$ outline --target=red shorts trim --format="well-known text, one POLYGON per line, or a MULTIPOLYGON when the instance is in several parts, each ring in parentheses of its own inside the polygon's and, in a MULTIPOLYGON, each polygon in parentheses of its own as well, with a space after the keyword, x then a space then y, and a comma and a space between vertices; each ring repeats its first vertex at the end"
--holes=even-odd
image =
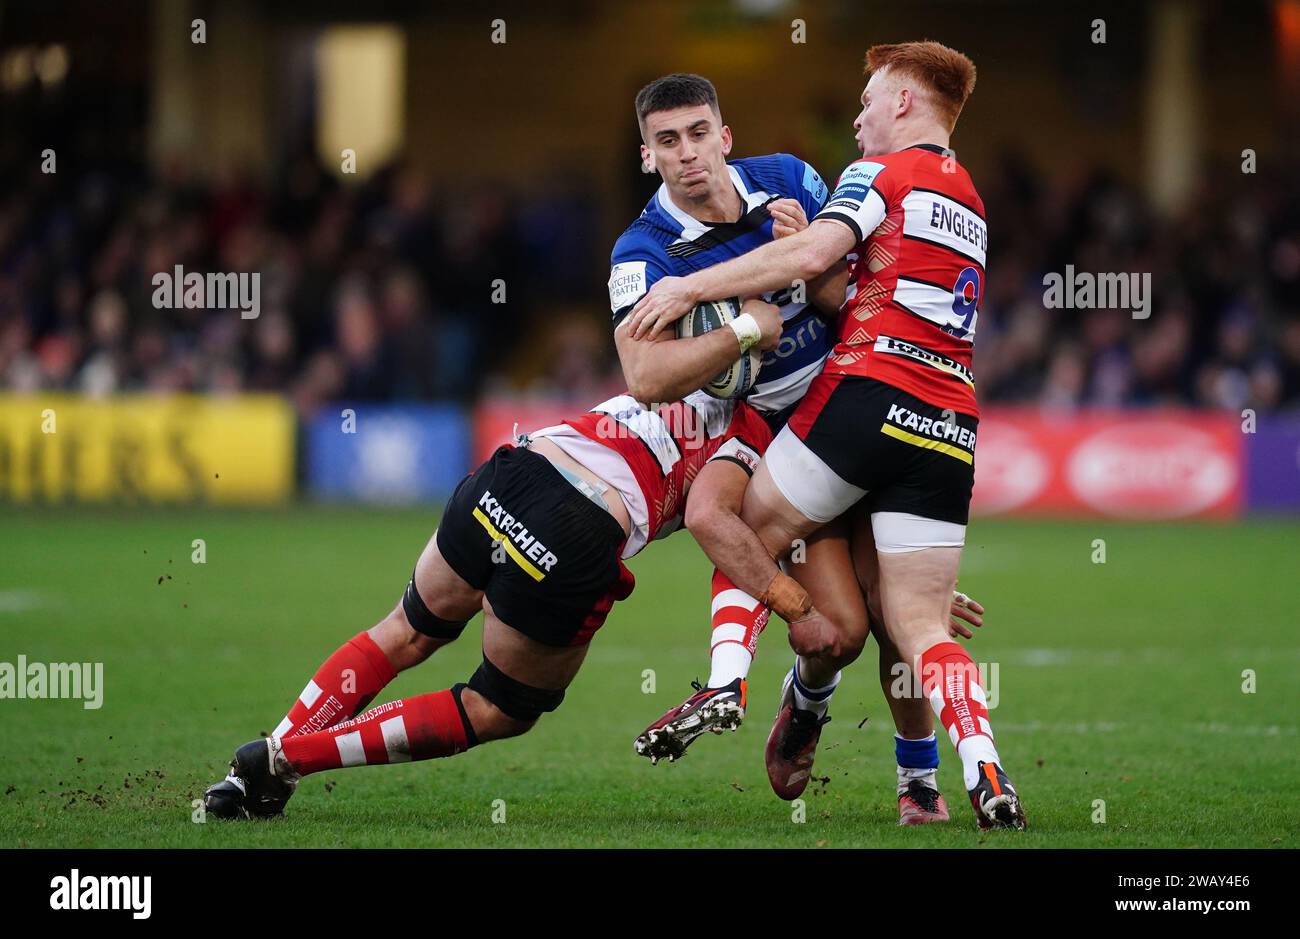
POLYGON ((799 404, 789 418, 787 425, 796 436, 804 440, 822 410, 845 376, 842 372, 829 373, 824 371, 815 377, 799 404))
POLYGON ((590 641, 595 632, 602 627, 615 602, 626 599, 632 593, 635 586, 635 577, 621 560, 618 562, 619 576, 608 592, 601 597, 584 619, 581 627, 571 640, 570 645, 581 645, 590 641))

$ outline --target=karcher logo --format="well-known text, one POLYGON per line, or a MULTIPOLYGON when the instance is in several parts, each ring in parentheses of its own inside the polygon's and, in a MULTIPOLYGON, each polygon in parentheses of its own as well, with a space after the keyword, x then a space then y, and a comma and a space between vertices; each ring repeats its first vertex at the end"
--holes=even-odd
POLYGON ((923 416, 903 406, 892 404, 880 429, 883 434, 912 445, 937 451, 972 465, 976 435, 974 431, 956 423, 955 416, 950 421, 923 416))
POLYGON ((913 430, 920 434, 939 440, 951 441, 968 450, 974 450, 976 436, 975 432, 959 425, 954 421, 946 421, 921 415, 907 408, 895 404, 891 405, 886 420, 900 427, 913 430))
POLYGON ((558 557, 553 553, 514 516, 501 505, 489 490, 485 490, 473 512, 474 516, 494 540, 502 545, 508 556, 536 580, 540 581, 557 563, 558 557))

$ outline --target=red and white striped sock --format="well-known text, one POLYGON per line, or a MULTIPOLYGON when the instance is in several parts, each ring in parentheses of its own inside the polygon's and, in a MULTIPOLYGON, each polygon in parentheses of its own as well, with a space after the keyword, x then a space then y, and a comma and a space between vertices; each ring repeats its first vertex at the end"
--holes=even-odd
POLYGON ((958 642, 939 642, 921 654, 922 686, 936 715, 947 731, 962 762, 964 781, 968 790, 974 788, 979 778, 978 765, 980 761, 1000 764, 988 715, 986 693, 981 685, 977 668, 964 648, 958 642))
POLYGON ((770 616, 770 610, 751 595, 736 587, 728 577, 716 568, 712 580, 712 608, 711 671, 707 687, 716 688, 728 685, 736 679, 746 677, 753 660, 758 639, 770 616))
POLYGON ((318 670, 271 736, 281 738, 324 730, 354 717, 364 709, 393 678, 396 672, 385 654, 364 630, 335 651, 318 670))
POLYGON ((453 755, 467 750, 477 742, 451 690, 388 702, 327 730, 284 738, 281 742, 282 756, 294 773, 305 775, 343 767, 417 761, 453 755))

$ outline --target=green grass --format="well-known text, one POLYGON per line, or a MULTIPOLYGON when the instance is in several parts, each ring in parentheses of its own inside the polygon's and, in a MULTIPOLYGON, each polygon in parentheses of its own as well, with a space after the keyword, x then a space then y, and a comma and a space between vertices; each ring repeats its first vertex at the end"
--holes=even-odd
MULTIPOLYGON (((226 846, 1199 846, 1296 847, 1300 642, 1294 598, 1297 523, 1261 522, 1231 526, 976 521, 971 530, 961 585, 988 606, 987 625, 970 645, 975 660, 998 663, 1000 704, 991 714, 1001 752, 1028 808, 1030 832, 976 833, 955 756, 942 738, 940 780, 955 817, 946 827, 897 828, 891 727, 875 674, 874 645, 844 677, 819 753, 802 825, 768 789, 761 754, 788 650, 779 620, 765 634, 751 679, 751 715, 737 734, 699 740, 680 764, 652 766, 632 753, 633 736, 707 674, 708 564, 687 535, 656 544, 632 563, 639 589, 610 617, 561 709, 522 738, 490 744, 449 760, 337 771, 304 780, 284 819, 261 824, 192 823, 190 802, 221 774, 235 745, 273 728, 325 655, 391 609, 434 522, 430 512, 303 508, 260 512, 83 510, 0 513, 0 661, 103 661, 104 707, 86 711, 77 700, 0 700, 0 846, 226 846), (206 540, 207 564, 189 560, 195 537, 206 540), (1106 540, 1107 564, 1090 563, 1095 538, 1106 540), (656 670, 657 694, 641 693, 644 669, 656 670), (1242 693, 1242 670, 1256 672, 1258 693, 1242 693), (505 802, 506 823, 490 820, 497 799, 505 802), (1091 821, 1098 799, 1105 801, 1105 824, 1091 821)), ((461 641, 395 681, 382 700, 444 688, 469 676, 480 655, 476 620, 461 641)))

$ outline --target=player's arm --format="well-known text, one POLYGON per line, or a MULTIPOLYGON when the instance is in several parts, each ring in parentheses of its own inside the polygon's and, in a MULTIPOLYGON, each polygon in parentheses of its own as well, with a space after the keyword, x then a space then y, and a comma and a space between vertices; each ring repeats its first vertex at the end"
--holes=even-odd
MULTIPOLYGON (((848 282, 847 262, 843 258, 807 283, 807 298, 825 320, 834 321, 844 300, 848 282)), ((768 210, 773 220, 773 239, 786 238, 805 230, 809 225, 804 206, 796 199, 784 198, 775 200, 768 205, 768 210)))
POLYGON ((758 598, 770 583, 777 567, 758 537, 740 518, 746 488, 750 478, 750 470, 741 463, 731 459, 714 459, 702 468, 691 485, 684 517, 685 525, 707 556, 738 588, 758 598))
POLYGON ((645 335, 655 336, 706 297, 751 296, 788 287, 796 280, 810 281, 823 273, 852 250, 858 240, 850 227, 833 219, 815 219, 806 229, 788 237, 773 241, 729 261, 696 272, 684 278, 663 277, 635 305, 628 319, 627 327, 635 339, 645 335))
MULTIPOLYGON (((783 154, 782 158, 786 164, 790 189, 794 196, 776 200, 768 206, 773 218, 773 237, 779 239, 802 231, 808 227, 808 219, 818 217, 827 206, 832 197, 820 175, 812 165, 792 154, 783 154)), ((819 315, 828 322, 835 321, 844 302, 848 281, 847 263, 841 258, 820 275, 807 282, 807 298, 819 315)), ((836 196, 843 200, 844 192, 837 192, 836 196)))
MULTIPOLYGON (((655 335, 691 309, 700 297, 745 296, 788 287, 797 279, 809 283, 837 263, 881 224, 888 210, 886 193, 895 192, 885 164, 865 159, 851 164, 841 175, 834 191, 806 229, 772 242, 725 263, 699 271, 684 278, 663 277, 635 305, 628 324, 634 336, 655 335)), ((821 205, 820 199, 808 201, 807 205, 821 205)))
POLYGON ((817 277, 808 283, 808 298, 825 320, 834 322, 844 302, 849 278, 846 260, 841 259, 817 277))
POLYGON ((633 339, 627 327, 626 315, 615 327, 615 343, 629 393, 643 403, 668 402, 677 400, 701 388, 749 348, 741 337, 762 351, 774 348, 780 337, 782 322, 778 307, 753 299, 745 302, 736 328, 719 329, 691 338, 678 339, 668 332, 661 333, 652 339, 633 339))
POLYGON ((780 571, 776 561, 758 536, 740 517, 751 474, 761 460, 760 451, 753 445, 770 435, 761 418, 741 404, 726 439, 697 475, 689 488, 683 521, 714 564, 737 587, 759 600, 791 624, 791 644, 802 654, 817 654, 835 643, 834 627, 814 610, 807 592, 792 578, 780 571))
POLYGON ((749 478, 745 469, 731 461, 715 459, 705 466, 692 484, 684 518, 687 527, 713 563, 735 586, 754 597, 790 624, 790 644, 798 654, 840 654, 839 637, 836 627, 815 610, 807 593, 794 579, 783 573, 758 536, 739 516, 749 478))

